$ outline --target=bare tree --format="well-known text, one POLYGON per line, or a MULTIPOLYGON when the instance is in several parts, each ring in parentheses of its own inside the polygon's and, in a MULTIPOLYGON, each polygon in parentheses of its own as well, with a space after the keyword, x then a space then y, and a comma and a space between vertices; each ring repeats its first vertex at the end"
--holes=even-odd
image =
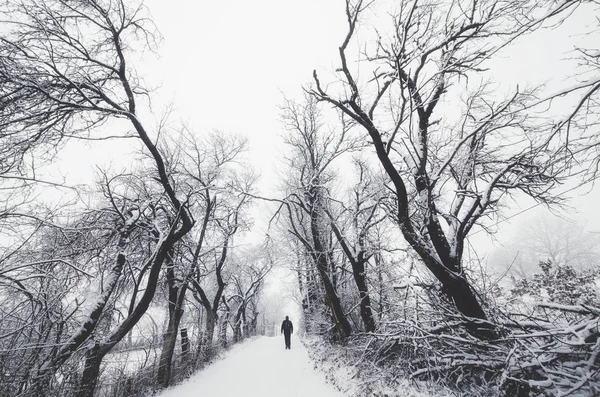
POLYGON ((19 243, 14 250, 5 251, 0 263, 0 294, 6 303, 0 315, 0 327, 3 331, 3 336, 0 340, 3 352, 1 362, 4 374, 11 374, 0 381, 7 394, 26 392, 31 384, 31 374, 36 372, 37 368, 52 359, 64 340, 77 325, 78 315, 83 309, 82 286, 91 282, 96 274, 91 258, 97 253, 103 252, 114 243, 115 233, 107 232, 106 226, 111 225, 114 219, 108 212, 102 215, 91 210, 67 225, 40 223, 33 233, 25 234, 24 240, 14 239, 19 243), (83 244, 88 238, 94 244, 83 244))
MULTIPOLYGON (((198 345, 198 357, 202 354, 201 349, 207 348, 210 355, 215 328, 219 319, 219 309, 222 304, 227 305, 223 295, 227 284, 227 276, 225 268, 230 259, 230 251, 233 238, 238 232, 246 228, 243 210, 249 203, 250 196, 246 194, 232 195, 223 194, 220 198, 213 196, 212 200, 219 200, 220 204, 214 204, 217 212, 214 216, 219 242, 217 248, 210 251, 202 258, 203 266, 198 266, 192 281, 194 297, 204 308, 206 312, 205 330, 202 339, 198 345), (209 298, 209 292, 214 292, 213 298, 209 298), (213 272, 215 277, 206 277, 213 272)), ((251 181, 241 192, 250 192, 251 181)), ((195 257, 201 253, 196 246, 195 257)))
MULTIPOLYGON (((237 166, 244 165, 240 156, 245 149, 245 140, 234 136, 229 137, 221 133, 210 133, 203 139, 196 139, 191 133, 183 133, 174 144, 181 153, 172 156, 180 159, 184 171, 178 178, 178 183, 193 187, 196 193, 190 200, 190 212, 200 219, 198 230, 193 230, 178 248, 178 254, 174 256, 166 268, 168 295, 168 309, 169 317, 167 329, 165 333, 158 372, 158 384, 167 388, 171 379, 171 367, 176 340, 184 308, 185 297, 191 282, 195 279, 194 291, 198 292, 198 288, 205 272, 200 266, 204 257, 214 249, 211 245, 210 236, 216 232, 212 229, 218 228, 223 205, 220 200, 225 202, 235 186, 241 186, 245 192, 252 188, 253 176, 243 182, 237 166)), ((249 203, 244 201, 238 212, 249 203)), ((222 287, 217 276, 217 288, 222 287)), ((213 316, 212 310, 207 316, 213 316)), ((222 271, 218 267, 218 275, 222 271)))
POLYGON ((546 142, 548 146, 559 152, 572 167, 572 172, 580 176, 583 183, 594 181, 598 176, 600 147, 599 134, 600 106, 600 53, 595 45, 599 37, 598 32, 600 20, 597 16, 600 9, 600 4, 595 0, 581 0, 580 12, 595 16, 595 23, 586 27, 588 31, 583 34, 588 44, 577 44, 574 48, 574 54, 569 54, 576 62, 570 75, 560 77, 567 78, 567 84, 551 93, 542 97, 531 105, 531 110, 541 112, 548 108, 555 109, 561 115, 552 119, 547 127, 549 133, 546 137, 546 142))
MULTIPOLYGON (((17 110, 12 117, 4 117, 2 129, 15 136, 24 135, 30 143, 42 137, 79 136, 97 128, 110 120, 123 120, 143 144, 153 164, 153 173, 168 202, 164 207, 166 224, 156 227, 156 239, 152 255, 147 258, 148 267, 145 289, 129 314, 105 340, 96 342, 87 352, 79 396, 92 396, 96 385, 102 359, 135 325, 146 311, 153 298, 162 265, 174 244, 192 229, 193 221, 184 202, 177 195, 164 160, 155 142, 139 117, 138 110, 139 99, 149 93, 140 84, 135 71, 128 62, 128 54, 131 44, 154 47, 156 34, 141 5, 127 5, 122 1, 87 0, 83 1, 61 0, 46 1, 28 0, 23 2, 7 2, 2 10, 3 18, 7 21, 8 31, 3 34, 1 47, 3 63, 9 65, 2 70, 3 92, 3 113, 7 102, 17 110)), ((128 243, 132 227, 147 208, 118 208, 120 216, 118 250, 114 259, 115 263, 98 300, 81 326, 59 350, 54 358, 41 368, 36 377, 42 390, 46 379, 86 342, 93 333, 122 273, 127 260, 122 250, 128 243)))
POLYGON ((483 337, 493 337, 485 311, 474 290, 462 262, 465 239, 475 225, 485 226, 482 221, 495 216, 503 199, 515 193, 523 193, 547 204, 559 200, 551 191, 568 166, 534 131, 536 119, 524 111, 533 101, 534 92, 516 89, 506 97, 499 96, 489 83, 478 83, 485 70, 485 61, 507 44, 538 28, 542 22, 575 6, 574 2, 488 1, 401 1, 392 12, 389 26, 376 26, 372 42, 361 43, 360 66, 355 66, 351 44, 357 41, 357 33, 371 3, 347 0, 346 5, 348 32, 339 49, 338 85, 325 85, 314 72, 315 87, 309 91, 319 100, 329 103, 356 122, 366 133, 389 180, 397 202, 394 216, 404 238, 439 282, 444 292, 464 316, 475 319, 469 329, 483 337))
MULTIPOLYGON (((176 244, 191 228, 193 224, 192 218, 188 214, 186 222, 181 223, 181 211, 189 211, 182 207, 176 212, 168 207, 174 203, 163 194, 159 194, 160 202, 155 206, 150 204, 146 207, 128 207, 123 217, 130 212, 133 220, 125 224, 135 225, 138 219, 142 221, 140 226, 147 230, 153 238, 151 240, 151 249, 143 256, 132 256, 128 258, 122 253, 118 255, 123 257, 118 262, 108 280, 115 283, 122 274, 124 265, 131 261, 138 261, 140 270, 135 279, 134 287, 127 308, 126 314, 116 326, 108 328, 102 332, 95 332, 96 342, 86 351, 85 365, 81 380, 79 396, 92 396, 99 376, 101 363, 104 357, 131 331, 148 309, 154 297, 163 264, 167 262, 176 244)), ((118 247, 131 244, 126 237, 121 234, 118 247)), ((104 291, 103 296, 111 292, 110 287, 104 291)), ((85 331, 80 331, 76 335, 86 335, 85 331)), ((97 304, 95 311, 101 306, 97 304)), ((159 185, 159 189, 165 186, 159 185)))
POLYGON ((251 327, 255 328, 258 314, 256 310, 259 295, 264 283, 264 279, 272 268, 272 264, 265 255, 260 255, 262 250, 255 248, 257 252, 253 255, 248 253, 242 257, 236 258, 237 270, 230 280, 234 290, 230 294, 228 301, 233 302, 235 306, 233 322, 233 339, 235 343, 250 335, 251 327), (250 319, 248 317, 248 309, 251 307, 255 308, 250 319))
POLYGON ((350 336, 352 330, 336 288, 336 265, 333 259, 330 221, 327 212, 328 188, 332 181, 334 173, 332 167, 333 162, 341 156, 359 148, 351 133, 352 123, 348 122, 345 117, 341 117, 342 127, 326 133, 326 126, 319 106, 313 97, 306 96, 305 102, 300 104, 287 100, 283 108, 282 119, 287 132, 286 141, 292 151, 292 157, 288 160, 292 169, 292 175, 288 181, 289 189, 285 205, 288 213, 289 233, 299 241, 311 259, 325 294, 325 302, 330 308, 334 324, 340 336, 350 336))
POLYGON ((357 183, 352 189, 349 201, 343 208, 336 218, 329 209, 327 213, 331 220, 331 228, 351 266, 353 278, 359 293, 360 303, 360 311, 365 330, 369 332, 375 331, 375 321, 372 310, 366 271, 368 262, 371 258, 374 252, 371 239, 371 230, 378 224, 385 220, 385 215, 382 209, 381 202, 384 197, 379 190, 374 177, 370 171, 368 165, 365 161, 355 158, 354 163, 358 179, 357 183), (346 224, 341 223, 343 217, 349 218, 346 224))

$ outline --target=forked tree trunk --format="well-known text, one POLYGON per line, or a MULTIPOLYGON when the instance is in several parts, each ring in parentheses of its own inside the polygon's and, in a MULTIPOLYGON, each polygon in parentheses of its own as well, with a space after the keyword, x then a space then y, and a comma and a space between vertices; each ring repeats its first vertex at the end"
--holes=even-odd
MULTIPOLYGON (((483 339, 492 339, 497 338, 494 325, 487 321, 487 316, 472 287, 461 271, 461 258, 448 255, 448 243, 435 216, 431 217, 428 229, 430 241, 425 241, 414 228, 409 215, 409 201, 405 183, 388 154, 379 131, 367 118, 358 117, 357 121, 363 125, 372 139, 379 160, 394 185, 397 199, 397 220, 404 238, 416 252, 433 275, 442 285, 443 291, 455 305, 458 311, 464 315, 482 321, 478 323, 472 322, 467 325, 467 329, 474 335, 483 339)), ((426 120, 420 117, 420 124, 423 124, 422 128, 426 128, 426 120)), ((424 183, 425 179, 421 177, 416 182, 424 183)), ((417 189, 424 188, 417 185, 417 189)))
POLYGON ((334 221, 331 222, 332 229, 345 254, 351 265, 353 277, 359 293, 360 301, 359 303, 361 316, 366 332, 371 332, 375 331, 375 321, 372 312, 371 305, 371 301, 366 280, 366 271, 365 266, 367 259, 365 256, 365 251, 361 243, 361 249, 357 255, 351 250, 341 232, 338 228, 334 221))
POLYGON ((471 321, 467 319, 467 330, 476 337, 483 339, 494 339, 498 337, 495 331, 495 326, 487 320, 487 316, 473 288, 470 283, 463 274, 449 270, 449 268, 441 263, 428 252, 427 249, 420 244, 411 241, 411 234, 405 234, 407 240, 419 255, 427 267, 441 284, 443 293, 452 301, 459 312, 465 316, 477 320, 471 321))
POLYGON ((321 223, 327 223, 323 209, 319 207, 318 198, 315 197, 320 193, 312 192, 313 201, 311 203, 312 210, 311 217, 311 231, 314 249, 313 257, 326 294, 327 300, 332 311, 335 326, 342 337, 349 337, 352 333, 352 328, 343 310, 340 299, 333 283, 329 276, 330 265, 329 255, 323 243, 328 236, 323 236, 321 223))

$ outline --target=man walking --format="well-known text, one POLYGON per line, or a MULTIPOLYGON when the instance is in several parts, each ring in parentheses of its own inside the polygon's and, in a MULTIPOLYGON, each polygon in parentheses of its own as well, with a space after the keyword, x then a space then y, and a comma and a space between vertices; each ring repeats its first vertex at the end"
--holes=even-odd
POLYGON ((293 332, 293 325, 288 316, 286 316, 285 320, 282 322, 281 331, 283 333, 285 341, 285 348, 287 349, 291 349, 291 335, 293 332))

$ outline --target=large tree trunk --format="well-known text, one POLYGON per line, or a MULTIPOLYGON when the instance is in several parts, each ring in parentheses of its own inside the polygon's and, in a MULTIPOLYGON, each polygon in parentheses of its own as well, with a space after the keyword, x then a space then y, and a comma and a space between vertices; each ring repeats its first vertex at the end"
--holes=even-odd
POLYGON ((207 311, 207 316, 205 328, 204 343, 207 348, 209 348, 212 346, 214 338, 214 333, 218 317, 215 313, 211 311, 207 311))
POLYGON ((229 322, 228 318, 230 313, 226 313, 223 317, 219 328, 219 343, 220 343, 222 347, 226 348, 227 346, 227 327, 229 322))
POLYGON ((78 397, 93 397, 100 373, 100 369, 103 358, 106 353, 97 345, 87 351, 85 358, 85 363, 83 373, 81 377, 79 386, 75 396, 78 397))
POLYGON ((359 292, 360 302, 359 301, 361 315, 366 332, 371 332, 375 331, 375 321, 372 313, 370 297, 366 280, 365 265, 367 259, 365 256, 365 250, 362 243, 357 258, 348 245, 344 237, 334 222, 332 220, 331 225, 334 233, 352 267, 352 272, 355 283, 359 292))
POLYGON ((172 365, 173 356, 177 338, 179 327, 183 313, 183 306, 185 297, 187 290, 187 277, 185 277, 183 283, 179 288, 176 283, 174 264, 172 260, 172 251, 169 256, 169 261, 166 272, 169 292, 168 299, 169 318, 167 329, 163 337, 163 345, 159 362, 159 367, 157 375, 157 381, 159 386, 164 388, 168 387, 171 379, 172 365))
POLYGON ((235 343, 240 342, 247 334, 247 330, 245 318, 246 303, 242 302, 235 312, 234 321, 234 332, 233 339, 235 343))
MULTIPOLYGON (((397 221, 404 237, 409 244, 417 253, 431 272, 442 285, 443 291, 455 305, 459 312, 466 316, 484 321, 478 324, 471 322, 468 326, 469 332, 484 339, 495 338, 494 326, 487 321, 487 317, 471 285, 461 272, 460 263, 460 258, 448 255, 448 244, 434 215, 429 218, 428 228, 430 241, 419 235, 414 228, 409 215, 408 204, 408 197, 405 183, 388 154, 379 132, 374 125, 365 118, 357 119, 367 130, 372 139, 379 160, 394 185, 397 199, 397 221)), ((422 178, 417 178, 417 182, 422 183, 422 178)))
POLYGON ((335 290, 331 281, 328 276, 327 272, 321 268, 321 265, 317 265, 320 276, 325 289, 327 301, 331 309, 336 328, 344 338, 352 335, 352 328, 343 310, 340 299, 335 290))
POLYGON ((251 320, 250 321, 248 335, 253 336, 255 336, 257 333, 257 324, 258 320, 259 312, 253 311, 251 320))
POLYGON ((167 330, 164 335, 163 345, 159 362, 159 366, 157 375, 157 379, 159 386, 165 388, 169 386, 171 378, 172 366, 172 361, 177 338, 180 321, 184 312, 181 307, 178 307, 174 310, 170 310, 169 320, 167 330))
POLYGON ((359 291, 360 299, 360 311, 366 332, 371 332, 375 331, 375 320, 374 320, 371 308, 371 302, 366 281, 364 263, 352 263, 354 280, 359 291))
MULTIPOLYGON (((332 311, 335 326, 342 337, 349 337, 352 333, 352 328, 343 310, 340 299, 333 283, 329 276, 330 264, 329 255, 323 243, 327 237, 322 235, 322 224, 328 224, 323 209, 319 208, 318 197, 311 203, 312 207, 311 220, 311 231, 314 248, 315 251, 313 255, 318 272, 325 290, 327 300, 332 311)), ((318 196, 319 192, 312 192, 314 197, 318 196)))
POLYGON ((187 328, 182 328, 181 331, 181 342, 182 358, 182 362, 184 366, 188 366, 190 358, 190 343, 188 335, 187 328))
POLYGON ((235 313, 234 320, 234 330, 233 339, 234 343, 236 343, 240 342, 242 338, 241 321, 241 314, 239 311, 235 313))
POLYGON ((413 232, 406 232, 403 226, 406 239, 419 255, 427 267, 442 285, 442 291, 454 304, 458 311, 466 317, 483 321, 467 321, 467 330, 472 334, 483 339, 494 339, 497 337, 494 325, 487 320, 487 316, 472 286, 462 273, 451 271, 448 267, 441 263, 421 244, 414 240, 413 232))
POLYGON ((207 359, 212 355, 212 351, 213 337, 217 320, 217 315, 211 310, 206 310, 206 319, 204 332, 202 333, 200 341, 196 354, 196 361, 199 362, 205 361, 207 359))

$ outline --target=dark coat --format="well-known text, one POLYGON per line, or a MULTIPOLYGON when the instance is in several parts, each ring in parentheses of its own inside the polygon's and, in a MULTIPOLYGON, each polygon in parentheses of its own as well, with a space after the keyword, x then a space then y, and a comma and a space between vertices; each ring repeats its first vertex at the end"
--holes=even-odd
POLYGON ((293 334, 293 325, 291 321, 289 320, 285 320, 282 322, 281 331, 281 332, 285 334, 286 335, 290 335, 292 332, 293 334))

